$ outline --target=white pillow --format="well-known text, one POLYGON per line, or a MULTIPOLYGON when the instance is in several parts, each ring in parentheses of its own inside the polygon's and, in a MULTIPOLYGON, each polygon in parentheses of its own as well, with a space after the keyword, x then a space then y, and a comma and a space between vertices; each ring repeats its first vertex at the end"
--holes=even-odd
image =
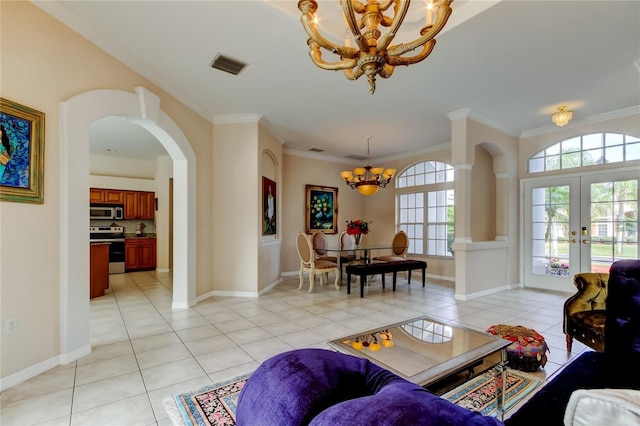
POLYGON ((565 412, 564 421, 564 426, 625 426, 640 425, 640 391, 625 389, 579 389, 572 393, 565 412))

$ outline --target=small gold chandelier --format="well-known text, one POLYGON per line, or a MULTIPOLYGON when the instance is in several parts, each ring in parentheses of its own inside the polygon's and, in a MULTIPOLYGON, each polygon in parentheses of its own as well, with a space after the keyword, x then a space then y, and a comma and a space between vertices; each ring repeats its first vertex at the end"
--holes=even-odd
POLYGON ((552 122, 558 126, 561 127, 565 126, 571 119, 573 115, 573 111, 566 111, 567 106, 562 106, 557 108, 558 111, 551 116, 552 122))
POLYGON ((347 185, 353 189, 357 189, 362 195, 369 196, 375 194, 380 187, 384 188, 391 180, 396 173, 396 169, 379 167, 372 167, 369 163, 369 147, 370 137, 367 135, 367 165, 364 167, 359 167, 352 170, 354 171, 342 171, 340 175, 347 185))
POLYGON ((344 46, 337 45, 329 41, 318 32, 316 14, 319 4, 314 0, 299 0, 298 7, 302 13, 301 22, 309 37, 307 43, 310 49, 309 56, 318 67, 328 70, 343 70, 347 79, 356 80, 365 73, 368 78, 370 94, 375 92, 376 75, 388 79, 393 73, 395 66, 402 65, 410 65, 421 61, 429 55, 435 46, 435 37, 444 27, 452 11, 450 4, 453 0, 427 0, 426 26, 421 29, 420 36, 412 42, 389 46, 406 16, 411 0, 366 0, 365 5, 359 0, 340 0, 348 28, 344 46), (326 63, 322 58, 322 48, 338 56, 340 61, 326 63), (415 55, 406 57, 401 55, 413 51, 422 46, 421 51, 415 55), (393 5, 394 16, 390 17, 383 13, 393 5), (354 39, 358 49, 351 47, 350 33, 354 39), (378 26, 389 27, 383 36, 378 26))

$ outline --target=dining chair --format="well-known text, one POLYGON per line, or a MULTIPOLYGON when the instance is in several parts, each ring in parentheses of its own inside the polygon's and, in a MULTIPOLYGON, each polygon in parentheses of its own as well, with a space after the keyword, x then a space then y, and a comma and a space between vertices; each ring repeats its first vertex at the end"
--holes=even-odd
POLYGON ((297 237, 296 244, 301 263, 299 272, 300 282, 298 290, 302 290, 304 278, 304 273, 308 271, 310 284, 308 293, 312 293, 314 286, 315 275, 320 273, 320 285, 322 286, 324 281, 328 281, 328 273, 333 271, 335 275, 335 286, 336 290, 340 290, 340 272, 337 263, 325 260, 316 259, 312 246, 311 239, 304 234, 300 232, 297 237))
POLYGON ((354 236, 349 234, 345 231, 342 231, 339 235, 339 248, 341 249, 340 256, 340 272, 341 278, 343 273, 343 266, 351 264, 364 263, 364 258, 358 255, 355 249, 355 240, 354 236), (343 250, 354 250, 347 252, 341 250, 343 250))
POLYGON ((327 256, 327 250, 329 246, 327 239, 324 233, 320 232, 314 232, 311 238, 313 250, 316 256, 316 260, 325 260, 336 263, 338 262, 338 258, 335 256, 327 256))
POLYGON ((394 237, 392 243, 392 255, 382 256, 378 256, 373 258, 374 261, 391 261, 406 260, 406 254, 408 250, 409 244, 409 238, 407 234, 403 231, 399 231, 394 237))

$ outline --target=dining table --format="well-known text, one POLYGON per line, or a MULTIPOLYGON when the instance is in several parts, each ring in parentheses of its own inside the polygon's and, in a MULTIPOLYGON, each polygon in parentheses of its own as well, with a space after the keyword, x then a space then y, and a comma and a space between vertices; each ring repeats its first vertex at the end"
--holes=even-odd
POLYGON ((355 252, 362 252, 363 256, 362 257, 366 263, 369 263, 371 259, 370 259, 369 255, 371 251, 376 250, 388 250, 392 251, 396 248, 404 248, 404 246, 395 246, 391 244, 361 244, 353 248, 341 248, 329 247, 325 249, 328 252, 336 253, 339 255, 346 253, 355 252))
POLYGON ((341 277, 342 275, 342 262, 343 254, 351 254, 360 252, 363 255, 358 259, 365 263, 370 263, 372 259, 370 255, 372 251, 379 250, 387 250, 392 251, 396 248, 400 248, 404 249, 404 246, 395 246, 392 244, 361 244, 353 248, 343 248, 329 247, 325 249, 328 252, 335 253, 338 260, 338 268, 339 266, 341 277))

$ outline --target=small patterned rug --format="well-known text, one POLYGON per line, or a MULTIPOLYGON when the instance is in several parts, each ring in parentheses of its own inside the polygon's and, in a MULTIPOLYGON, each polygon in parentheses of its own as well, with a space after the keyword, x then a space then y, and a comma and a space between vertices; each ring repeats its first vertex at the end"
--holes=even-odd
MULTIPOLYGON (((497 406, 495 394, 496 384, 495 375, 497 370, 491 369, 450 391, 442 395, 441 397, 463 407, 480 412, 484 415, 491 415, 495 413, 497 406)), ((519 402, 539 385, 543 381, 535 377, 512 369, 507 369, 507 388, 505 396, 505 411, 519 402)))
POLYGON ((238 398, 243 387, 251 375, 250 373, 220 382, 205 386, 197 390, 175 395, 171 398, 165 398, 164 405, 174 425, 187 426, 195 425, 200 426, 229 425, 235 425, 235 415, 238 398))

